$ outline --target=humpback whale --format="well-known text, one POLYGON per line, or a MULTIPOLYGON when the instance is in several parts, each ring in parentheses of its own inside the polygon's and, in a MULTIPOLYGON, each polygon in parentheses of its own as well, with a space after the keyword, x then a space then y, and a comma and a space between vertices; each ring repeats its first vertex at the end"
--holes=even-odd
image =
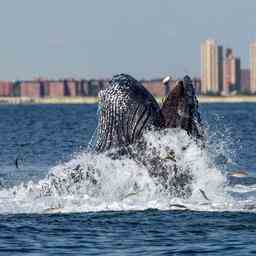
POLYGON ((200 115, 198 111, 198 101, 195 94, 195 89, 189 76, 185 76, 183 80, 178 81, 167 97, 165 99, 161 108, 155 99, 145 87, 138 81, 131 76, 126 74, 119 74, 114 76, 110 82, 109 87, 99 92, 99 113, 98 126, 96 132, 96 141, 94 149, 97 152, 101 152, 106 151, 112 148, 124 148, 138 141, 142 136, 145 131, 153 129, 176 128, 180 128, 186 130, 188 134, 197 139, 203 139, 203 132, 200 115))
POLYGON ((131 76, 127 74, 118 74, 113 77, 109 84, 109 87, 99 92, 98 121, 98 125, 96 131, 96 141, 94 147, 94 151, 98 153, 105 152, 110 152, 110 156, 115 158, 123 154, 127 155, 146 167, 150 175, 158 180, 170 194, 184 197, 190 194, 190 189, 188 185, 192 182, 192 175, 189 170, 184 170, 180 171, 175 163, 175 153, 171 148, 167 149, 167 156, 163 159, 160 155, 157 149, 150 149, 153 151, 148 154, 146 142, 143 139, 143 134, 151 130, 161 132, 173 128, 179 128, 185 130, 189 136, 202 145, 204 140, 204 134, 200 116, 198 109, 198 102, 192 81, 189 76, 185 76, 182 80, 177 81, 175 86, 165 98, 161 107, 150 93, 141 83, 131 76), (174 164, 170 165, 165 161, 170 161, 174 164))
MULTIPOLYGON (((170 129, 177 128, 183 129, 189 136, 199 143, 203 141, 204 135, 200 115, 198 111, 198 103, 193 85, 191 80, 187 75, 174 86, 164 100, 161 107, 152 95, 141 83, 131 76, 127 74, 119 74, 114 76, 110 82, 108 87, 99 92, 98 117, 98 123, 94 139, 94 143, 91 147, 89 153, 105 154, 114 160, 127 157, 146 168, 149 174, 157 184, 161 184, 161 188, 172 196, 187 197, 191 194, 191 185, 193 177, 189 168, 181 170, 178 166, 175 153, 170 144, 167 149, 165 147, 166 155, 162 156, 158 148, 154 146, 149 146, 147 140, 143 137, 149 132, 156 132, 159 136, 167 134, 170 129)), ((95 187, 100 186, 100 171, 91 164, 85 168, 79 164, 74 168, 67 167, 65 170, 66 177, 64 178, 52 173, 48 177, 49 183, 43 184, 42 191, 42 195, 49 195, 53 193, 61 193, 66 190, 70 191, 71 185, 78 186, 82 180, 95 187)), ((202 194, 205 198, 208 196, 202 194)))

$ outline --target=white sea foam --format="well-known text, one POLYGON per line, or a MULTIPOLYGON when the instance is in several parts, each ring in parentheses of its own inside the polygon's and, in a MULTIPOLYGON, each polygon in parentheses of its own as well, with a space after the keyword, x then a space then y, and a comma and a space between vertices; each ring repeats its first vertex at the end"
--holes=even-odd
MULTIPOLYGON (((254 211, 255 194, 256 186, 237 186, 231 187, 227 185, 227 180, 223 170, 216 165, 213 160, 212 151, 207 148, 201 149, 183 130, 173 129, 163 132, 150 132, 144 136, 147 143, 147 150, 155 149, 162 159, 166 159, 166 148, 171 148, 175 153, 175 164, 181 169, 190 171, 193 177, 191 185, 191 194, 188 198, 184 198, 172 196, 165 191, 160 183, 150 176, 147 168, 140 162, 128 157, 114 160, 105 154, 81 153, 74 157, 71 161, 53 167, 45 178, 36 182, 31 182, 6 189, 0 190, 0 213, 44 213, 67 212, 112 211, 142 210, 152 208, 163 210, 178 209, 186 209, 200 211, 254 211), (241 194, 251 192, 249 196, 241 197, 241 194)), ((167 160, 166 165, 174 165, 173 160, 167 160)), ((214 152, 218 154, 225 154, 225 152, 214 152)))

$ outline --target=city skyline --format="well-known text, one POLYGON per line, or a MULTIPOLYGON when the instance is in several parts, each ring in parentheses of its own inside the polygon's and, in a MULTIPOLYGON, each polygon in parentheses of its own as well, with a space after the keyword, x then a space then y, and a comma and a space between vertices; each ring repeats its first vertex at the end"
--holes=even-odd
POLYGON ((256 41, 251 42, 248 46, 248 51, 250 55, 250 64, 249 68, 245 68, 241 65, 241 61, 242 63, 240 56, 237 56, 232 48, 226 48, 222 46, 224 45, 219 45, 217 41, 213 39, 207 39, 201 43, 201 83, 200 92, 204 94, 216 94, 227 95, 241 93, 245 93, 256 94, 256 41), (223 51, 224 48, 225 54, 223 51))
MULTIPOLYGON (((242 68, 240 56, 235 55, 235 50, 219 44, 216 39, 207 39, 200 43, 201 55, 201 76, 193 76, 187 73, 192 78, 198 94, 210 94, 227 96, 242 93, 256 94, 256 41, 251 42, 248 46, 248 51, 250 54, 250 68, 242 68)), ((11 81, 0 79, 0 97, 32 97, 77 96, 96 96, 99 90, 106 87, 110 77, 100 78, 97 77, 93 78, 84 77, 81 79, 67 77, 57 78, 52 78, 38 77, 33 79, 15 80, 11 81)), ((161 86, 163 77, 170 74, 165 74, 165 76, 150 78, 138 79, 156 96, 162 96, 166 94, 161 86)), ((178 79, 183 79, 175 75, 171 77, 172 85, 178 79)))

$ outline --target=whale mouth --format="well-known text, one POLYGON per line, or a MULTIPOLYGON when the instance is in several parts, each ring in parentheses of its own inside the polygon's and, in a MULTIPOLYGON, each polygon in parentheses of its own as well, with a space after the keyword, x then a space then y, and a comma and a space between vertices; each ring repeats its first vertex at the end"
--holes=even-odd
POLYGON ((184 80, 178 82, 164 101, 161 108, 151 94, 144 88, 142 84, 129 75, 124 74, 120 74, 113 77, 110 82, 109 87, 99 92, 98 125, 96 133, 96 141, 94 149, 97 152, 103 152, 112 148, 123 148, 128 145, 133 144, 141 138, 144 132, 151 129, 180 128, 186 130, 188 134, 198 139, 203 139, 203 131, 201 123, 200 115, 198 111, 198 103, 193 85, 191 80, 187 75, 184 80))
POLYGON ((195 89, 191 80, 187 75, 182 81, 177 81, 175 87, 171 90, 170 94, 166 97, 164 101, 161 109, 161 113, 163 122, 162 126, 166 128, 180 128, 186 130, 188 134, 197 139, 204 140, 204 132, 201 121, 200 114, 198 108, 198 102, 197 98, 195 94, 195 89))

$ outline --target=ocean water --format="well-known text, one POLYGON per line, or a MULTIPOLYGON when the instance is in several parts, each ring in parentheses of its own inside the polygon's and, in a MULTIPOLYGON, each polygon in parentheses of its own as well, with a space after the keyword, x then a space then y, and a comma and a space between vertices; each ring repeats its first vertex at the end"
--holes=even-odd
POLYGON ((182 169, 189 168, 194 177, 191 186, 191 194, 187 199, 168 195, 155 180, 150 177, 146 168, 139 163, 125 157, 119 160, 110 159, 106 154, 96 155, 88 151, 88 146, 97 125, 97 105, 0 105, 0 112, 0 248, 0 255, 103 255, 194 255, 229 255, 255 255, 256 251, 255 237, 256 231, 256 158, 255 142, 256 104, 238 103, 240 104, 202 104, 200 108, 208 139, 205 149, 200 148, 181 130, 170 130, 163 134, 152 132, 145 135, 145 140, 161 154, 165 154, 164 148, 171 145, 175 152, 178 166, 182 169), (75 168, 79 172, 74 172, 83 175, 86 170, 97 170, 91 173, 98 183, 72 176, 75 168), (229 172, 241 170, 248 172, 248 177, 230 179, 229 172), (181 149, 186 147, 185 152, 181 149))

